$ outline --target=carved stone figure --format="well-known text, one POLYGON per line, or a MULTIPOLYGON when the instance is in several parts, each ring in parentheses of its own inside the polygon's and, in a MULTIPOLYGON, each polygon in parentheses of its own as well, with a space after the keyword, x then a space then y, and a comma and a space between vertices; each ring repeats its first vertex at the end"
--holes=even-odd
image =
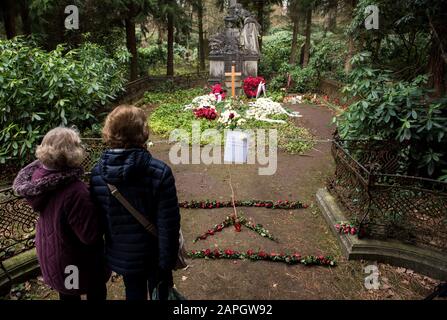
POLYGON ((251 54, 260 55, 259 41, 260 31, 261 25, 251 16, 247 16, 244 21, 244 26, 241 33, 241 46, 247 54, 251 54))
POLYGON ((210 64, 210 83, 219 83, 225 81, 225 72, 231 69, 232 64, 235 63, 237 72, 242 72, 243 77, 252 76, 257 76, 258 62, 260 55, 259 44, 260 26, 253 15, 235 0, 231 0, 225 20, 224 28, 218 33, 209 39, 210 52, 209 56, 210 64))

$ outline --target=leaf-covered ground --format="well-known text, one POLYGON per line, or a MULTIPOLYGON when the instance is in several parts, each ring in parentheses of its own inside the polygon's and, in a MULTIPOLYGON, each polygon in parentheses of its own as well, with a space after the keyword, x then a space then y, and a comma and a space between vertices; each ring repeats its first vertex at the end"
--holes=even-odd
MULTIPOLYGON (((193 260, 187 270, 175 272, 175 282, 178 289, 189 299, 420 299, 429 294, 437 284, 435 280, 417 274, 410 270, 378 263, 380 290, 367 290, 364 285, 365 272, 363 268, 375 261, 347 261, 342 255, 337 240, 330 231, 315 202, 315 194, 318 188, 324 186, 326 179, 333 171, 333 164, 330 152, 330 144, 323 140, 330 138, 333 129, 330 125, 332 114, 327 108, 308 105, 298 105, 289 107, 300 112, 305 116, 298 121, 300 125, 307 128, 320 140, 312 150, 301 156, 280 152, 278 156, 278 170, 274 176, 259 176, 255 165, 173 165, 180 200, 205 199, 229 200, 231 196, 229 184, 230 173, 237 199, 302 200, 310 205, 307 209, 287 210, 273 210, 262 208, 239 208, 246 216, 263 225, 280 240, 276 243, 243 228, 239 234, 231 227, 205 240, 192 243, 195 237, 221 221, 230 213, 230 209, 199 210, 181 209, 182 225, 188 249, 227 248, 242 250, 264 250, 268 252, 297 251, 303 254, 328 254, 337 258, 338 264, 335 268, 317 267, 308 267, 301 265, 289 266, 281 263, 220 260, 193 260)), ((33 280, 23 288, 20 298, 41 299, 57 299, 57 295, 37 280, 33 280)), ((108 298, 116 300, 125 298, 121 277, 114 277, 109 283, 108 298)), ((152 155, 168 162, 169 145, 160 143, 151 148, 152 155)), ((18 290, 11 294, 11 298, 16 299, 18 290)))

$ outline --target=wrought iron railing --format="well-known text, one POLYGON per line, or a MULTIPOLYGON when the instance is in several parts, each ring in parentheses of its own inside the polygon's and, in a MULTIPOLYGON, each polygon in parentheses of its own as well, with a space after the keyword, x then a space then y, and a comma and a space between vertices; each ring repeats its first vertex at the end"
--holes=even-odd
MULTIPOLYGON (((38 216, 38 213, 34 212, 24 199, 14 194, 13 189, 9 187, 0 190, 0 267, 3 267, 3 263, 6 259, 10 258, 30 249, 34 248, 35 233, 35 229, 38 216)), ((87 152, 87 156, 82 164, 86 174, 85 178, 87 179, 92 167, 98 160, 105 147, 100 139, 82 139, 87 152)))
POLYGON ((382 239, 394 239, 420 246, 425 246, 447 252, 447 183, 428 179, 397 174, 401 167, 400 163, 402 148, 390 142, 378 141, 343 141, 339 140, 332 143, 332 154, 335 161, 335 174, 328 180, 328 188, 339 200, 346 210, 347 218, 358 224, 360 228, 360 235, 371 238, 382 239))

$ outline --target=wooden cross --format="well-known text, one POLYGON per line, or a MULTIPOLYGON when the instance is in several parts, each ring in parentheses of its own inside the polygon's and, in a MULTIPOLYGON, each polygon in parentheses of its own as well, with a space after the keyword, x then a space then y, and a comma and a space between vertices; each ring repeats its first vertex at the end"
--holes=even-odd
POLYGON ((234 62, 231 68, 231 73, 225 73, 225 76, 231 76, 231 83, 232 93, 232 97, 235 98, 236 94, 236 77, 241 77, 242 75, 242 73, 240 72, 236 72, 236 68, 234 62))

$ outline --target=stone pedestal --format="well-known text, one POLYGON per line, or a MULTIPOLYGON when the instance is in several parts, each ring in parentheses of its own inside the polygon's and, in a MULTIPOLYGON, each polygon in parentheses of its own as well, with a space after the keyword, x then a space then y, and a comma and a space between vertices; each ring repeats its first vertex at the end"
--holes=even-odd
POLYGON ((225 82, 225 73, 230 73, 233 62, 235 62, 236 72, 242 72, 242 80, 249 76, 257 77, 258 65, 259 57, 254 55, 214 55, 216 56, 210 55, 209 59, 210 61, 210 71, 209 82, 210 84, 221 83, 225 82))

